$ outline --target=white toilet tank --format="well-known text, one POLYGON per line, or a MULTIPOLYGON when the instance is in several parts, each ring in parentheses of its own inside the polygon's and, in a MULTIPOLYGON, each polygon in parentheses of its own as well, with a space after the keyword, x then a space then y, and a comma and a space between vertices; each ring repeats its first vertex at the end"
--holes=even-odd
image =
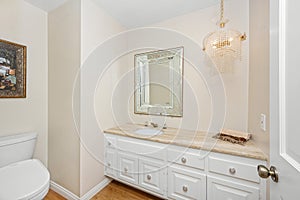
POLYGON ((33 155, 34 151, 37 134, 35 133, 22 133, 24 134, 20 134, 5 136, 0 137, 0 167, 2 167, 12 163, 24 160, 31 159, 33 155))

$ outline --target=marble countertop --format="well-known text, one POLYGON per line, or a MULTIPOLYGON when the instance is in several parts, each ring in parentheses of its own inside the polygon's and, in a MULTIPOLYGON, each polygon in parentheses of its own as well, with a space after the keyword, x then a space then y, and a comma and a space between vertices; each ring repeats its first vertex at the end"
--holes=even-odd
POLYGON ((148 128, 142 125, 132 124, 125 124, 120 126, 108 129, 103 132, 113 134, 124 136, 131 137, 139 139, 162 143, 175 145, 215 152, 233 155, 262 160, 267 160, 267 156, 250 140, 243 145, 237 144, 233 144, 229 142, 213 138, 214 134, 201 131, 193 131, 173 128, 161 129, 164 133, 159 135, 151 136, 145 136, 133 133, 139 129, 148 128))

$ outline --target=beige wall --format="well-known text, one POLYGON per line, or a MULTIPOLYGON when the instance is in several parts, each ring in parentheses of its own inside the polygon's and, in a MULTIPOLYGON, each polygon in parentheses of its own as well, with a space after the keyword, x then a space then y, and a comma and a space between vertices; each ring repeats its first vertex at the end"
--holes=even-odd
POLYGON ((47 153, 47 121, 48 117, 47 104, 47 87, 48 83, 47 72, 47 48, 47 13, 29 4, 22 0, 1 0, 0 13, 1 22, 0 37, 2 39, 25 45, 27 46, 27 97, 23 99, 0 99, 0 104, 1 116, 0 114, 1 128, 0 135, 3 135, 34 131, 38 133, 38 139, 34 156, 39 159, 47 166, 47 153))
POLYGON ((250 0, 250 34, 249 41, 250 39, 249 78, 249 99, 248 128, 249 132, 254 134, 253 138, 266 155, 269 155, 269 0, 250 0), (265 132, 260 129, 260 114, 262 113, 266 114, 267 124, 267 128, 265 132))
POLYGON ((49 168, 51 175, 51 180, 64 187, 79 196, 80 192, 79 184, 80 166, 80 146, 78 134, 74 121, 73 114, 78 117, 79 113, 79 103, 80 87, 75 87, 75 92, 73 95, 73 85, 80 66, 80 0, 72 0, 48 14, 49 42, 49 123, 49 168), (74 109, 71 107, 74 102, 74 109))
MULTIPOLYGON (((105 82, 105 86, 99 93, 94 93, 93 89, 90 93, 90 89, 95 87, 93 80, 94 75, 98 73, 101 62, 101 60, 98 60, 90 63, 97 68, 94 68, 82 69, 81 74, 81 101, 80 99, 81 107, 81 137, 80 160, 80 192, 81 196, 98 184, 104 179, 103 152, 103 136, 101 127, 98 124, 95 118, 95 112, 97 112, 99 106, 105 109, 101 114, 101 117, 106 118, 111 115, 111 110, 107 105, 100 101, 95 100, 95 106, 93 98, 97 99, 97 94, 103 95, 111 91, 111 77, 115 75, 116 71, 112 72, 107 82, 105 82)), ((121 32, 124 28, 113 18, 97 4, 96 0, 81 0, 81 22, 82 26, 81 31, 81 54, 82 64, 84 64, 86 59, 88 58, 95 48, 114 34, 121 32)), ((104 126, 107 128, 116 125, 111 121, 104 121, 104 126)))

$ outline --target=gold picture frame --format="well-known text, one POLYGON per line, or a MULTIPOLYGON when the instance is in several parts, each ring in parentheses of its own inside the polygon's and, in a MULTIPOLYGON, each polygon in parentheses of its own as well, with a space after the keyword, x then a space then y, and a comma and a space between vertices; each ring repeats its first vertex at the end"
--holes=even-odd
POLYGON ((26 98, 26 61, 27 47, 23 45, 0 39, 0 98, 26 98))

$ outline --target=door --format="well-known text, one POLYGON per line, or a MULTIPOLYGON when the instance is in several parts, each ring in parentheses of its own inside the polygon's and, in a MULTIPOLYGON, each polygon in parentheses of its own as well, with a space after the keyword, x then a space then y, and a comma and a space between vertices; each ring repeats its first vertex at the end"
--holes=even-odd
POLYGON ((167 186, 166 179, 167 179, 166 174, 166 167, 165 167, 163 162, 161 161, 147 158, 141 158, 139 161, 139 184, 140 186, 157 193, 161 195, 165 195, 166 187, 167 186))
POLYGON ((120 179, 136 185, 138 184, 138 158, 134 155, 126 153, 118 153, 118 174, 118 178, 120 179))
POLYGON ((114 177, 116 176, 115 172, 116 174, 116 153, 115 149, 109 148, 107 147, 105 150, 105 175, 112 176, 110 177, 114 177))
POLYGON ((270 0, 270 143, 270 164, 276 167, 279 174, 279 179, 278 184, 270 180, 270 200, 295 200, 300 198, 300 52, 300 31, 299 22, 300 0, 270 0))

